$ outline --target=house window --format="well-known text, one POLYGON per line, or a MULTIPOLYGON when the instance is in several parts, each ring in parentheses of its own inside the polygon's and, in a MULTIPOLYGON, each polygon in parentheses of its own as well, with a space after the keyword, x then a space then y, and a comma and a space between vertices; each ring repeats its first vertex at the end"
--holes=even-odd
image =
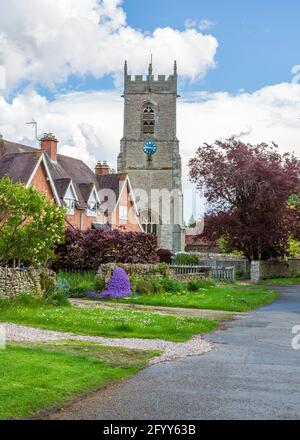
POLYGON ((151 104, 147 104, 143 111, 143 119, 142 123, 143 125, 142 129, 144 134, 154 134, 155 126, 155 113, 152 105, 151 104))
POLYGON ((67 213, 69 215, 74 215, 75 209, 75 200, 73 199, 64 199, 67 213))
POLYGON ((64 200, 65 208, 66 206, 67 215, 74 215, 75 211, 75 207, 76 199, 75 193, 72 186, 70 185, 65 195, 64 200))
POLYGON ((97 206, 98 208, 97 197, 95 191, 96 190, 93 190, 88 201, 87 216, 94 217, 98 216, 97 215, 97 206))
POLYGON ((128 207, 126 206, 120 206, 119 212, 120 220, 128 220, 128 207))

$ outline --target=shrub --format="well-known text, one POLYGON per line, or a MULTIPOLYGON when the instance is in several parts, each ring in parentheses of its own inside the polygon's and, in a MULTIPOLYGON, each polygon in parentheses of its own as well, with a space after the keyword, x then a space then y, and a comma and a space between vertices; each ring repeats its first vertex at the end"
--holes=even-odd
POLYGON ((190 254, 180 253, 175 255, 174 264, 179 265, 195 265, 199 264, 199 259, 198 255, 194 254, 190 254))
POLYGON ((135 275, 130 275, 129 278, 131 286, 132 292, 136 292, 137 286, 137 284, 139 280, 135 275))
POLYGON ((151 285, 151 292, 152 294, 156 294, 163 293, 164 291, 163 282, 163 278, 153 278, 149 280, 151 285))
POLYGON ((53 272, 45 269, 40 272, 40 282, 42 291, 45 292, 49 290, 55 290, 56 288, 57 283, 56 280, 56 276, 54 272, 53 272))
POLYGON ((162 288, 165 292, 176 293, 180 292, 184 290, 184 284, 174 279, 164 277, 164 278, 161 279, 161 284, 162 288))
POLYGON ((54 263, 54 267, 58 269, 87 271, 88 270, 97 270, 99 265, 111 262, 124 263, 139 263, 143 264, 152 263, 157 263, 158 261, 156 236, 152 234, 129 232, 126 233, 118 230, 108 231, 104 231, 99 229, 95 230, 80 231, 73 229, 68 229, 65 238, 65 243, 58 246, 56 250, 57 259, 54 263))
POLYGON ((127 274, 123 268, 117 267, 114 271, 112 276, 105 291, 101 293, 93 291, 89 291, 88 294, 89 297, 108 298, 120 298, 128 296, 132 294, 130 282, 127 274))
POLYGON ((136 283, 135 289, 135 293, 139 295, 145 295, 150 294, 153 292, 152 288, 152 284, 150 280, 140 279, 138 279, 136 283))
POLYGON ((161 248, 162 249, 158 249, 157 253, 159 258, 159 261, 162 263, 171 264, 172 262, 172 252, 170 250, 161 248))
POLYGON ((18 260, 29 265, 37 266, 41 266, 50 258, 54 258, 54 249, 57 244, 63 242, 65 227, 64 228, 65 209, 57 206, 33 186, 27 187, 21 183, 17 182, 12 182, 11 178, 5 177, 0 180, 0 223, 1 227, 0 242, 0 265, 7 265, 14 260, 18 260))
POLYGON ((100 292, 104 290, 106 286, 105 278, 102 276, 98 274, 97 274, 94 281, 94 287, 95 291, 100 291, 100 292))
POLYGON ((168 276, 170 272, 170 270, 168 264, 162 262, 158 264, 158 269, 159 273, 163 276, 168 276))
POLYGON ((187 289, 191 292, 196 292, 200 290, 201 289, 210 287, 214 285, 215 284, 211 281, 205 280, 192 280, 188 282, 187 283, 187 289))
POLYGON ((70 305, 69 299, 67 294, 61 291, 57 290, 49 290, 51 291, 47 291, 44 296, 46 305, 47 304, 49 304, 57 306, 66 306, 70 305))
POLYGON ((70 284, 67 279, 60 277, 58 277, 56 282, 57 290, 65 294, 65 295, 69 295, 70 289, 70 284))
POLYGON ((133 289, 132 288, 133 292, 139 295, 146 295, 166 293, 177 293, 183 291, 185 286, 177 280, 166 277, 154 278, 155 277, 147 279, 141 278, 136 279, 135 285, 133 289))
POLYGON ((59 286, 62 283, 68 283, 69 287, 68 291, 68 295, 72 297, 77 297, 81 298, 86 297, 86 292, 90 289, 94 289, 95 272, 90 271, 84 272, 66 272, 60 271, 57 276, 57 286, 60 291, 59 286))

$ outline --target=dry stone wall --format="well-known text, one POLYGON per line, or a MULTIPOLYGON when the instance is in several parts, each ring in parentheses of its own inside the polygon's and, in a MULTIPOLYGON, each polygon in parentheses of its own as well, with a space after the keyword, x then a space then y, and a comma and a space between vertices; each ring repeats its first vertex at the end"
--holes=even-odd
POLYGON ((298 275, 300 274, 300 259, 292 259, 285 261, 252 261, 251 266, 251 280, 256 282, 264 279, 281 278, 286 278, 298 275))
POLYGON ((43 293, 45 286, 45 281, 49 282, 50 279, 55 285, 55 273, 49 270, 45 269, 40 269, 28 268, 27 270, 23 270, 10 268, 0 268, 0 298, 9 298, 14 297, 22 293, 32 293, 36 295, 40 295, 43 293))
POLYGON ((135 264, 113 263, 107 263, 109 264, 104 264, 100 266, 98 271, 98 275, 103 276, 106 282, 109 280, 113 272, 116 267, 122 267, 126 272, 130 276, 134 276, 143 278, 144 277, 171 276, 171 272, 168 266, 159 264, 135 264))

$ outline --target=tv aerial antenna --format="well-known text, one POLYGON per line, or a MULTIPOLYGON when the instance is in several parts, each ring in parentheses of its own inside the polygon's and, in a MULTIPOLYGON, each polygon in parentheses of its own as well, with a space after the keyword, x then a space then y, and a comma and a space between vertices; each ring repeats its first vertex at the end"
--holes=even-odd
POLYGON ((39 141, 38 134, 38 124, 33 118, 32 121, 26 123, 26 125, 32 125, 30 126, 34 127, 35 133, 35 137, 37 141, 39 141))

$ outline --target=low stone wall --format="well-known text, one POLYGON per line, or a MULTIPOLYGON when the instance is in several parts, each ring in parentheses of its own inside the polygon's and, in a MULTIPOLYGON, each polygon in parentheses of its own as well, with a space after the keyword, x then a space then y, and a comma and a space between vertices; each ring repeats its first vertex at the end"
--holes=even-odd
POLYGON ((103 276, 106 282, 109 280, 113 272, 116 267, 121 267, 127 272, 128 276, 145 277, 150 278, 148 277, 170 276, 171 272, 168 266, 159 264, 134 264, 112 263, 107 263, 109 264, 104 264, 99 267, 98 271, 98 275, 103 276))
POLYGON ((211 278, 211 271, 209 271, 205 272, 196 274, 173 274, 172 277, 182 282, 186 282, 194 280, 210 280, 211 278))
POLYGON ((22 270, 10 268, 0 268, 0 298, 8 298, 16 296, 22 293, 32 293, 40 296, 43 292, 45 287, 45 282, 49 283, 49 279, 55 286, 55 273, 47 269, 40 269, 28 268, 26 271, 22 270))
POLYGON ((251 281, 255 282, 266 279, 279 278, 286 278, 294 276, 300 274, 300 259, 291 259, 286 261, 252 261, 251 266, 251 281))
POLYGON ((223 255, 223 256, 211 258, 206 258, 200 257, 199 262, 200 260, 200 264, 205 266, 209 266, 216 269, 226 267, 235 267, 235 271, 237 272, 238 271, 243 274, 249 274, 250 270, 250 263, 247 259, 243 259, 235 257, 227 257, 223 255))

